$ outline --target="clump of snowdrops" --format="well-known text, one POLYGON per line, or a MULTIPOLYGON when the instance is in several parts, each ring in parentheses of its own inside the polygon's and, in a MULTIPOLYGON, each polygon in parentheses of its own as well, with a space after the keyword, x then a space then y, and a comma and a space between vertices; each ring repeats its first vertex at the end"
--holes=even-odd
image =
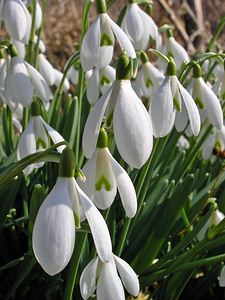
POLYGON ((219 23, 206 51, 190 57, 186 50, 174 39, 172 27, 168 25, 158 28, 151 16, 152 5, 151 1, 129 1, 120 14, 117 23, 108 14, 106 10, 117 2, 101 0, 83 2, 83 16, 79 50, 72 53, 64 69, 58 71, 48 60, 46 47, 42 39, 46 7, 46 0, 39 1, 3 0, 0 5, 1 20, 9 38, 0 41, 0 94, 1 98, 0 181, 1 206, 0 211, 0 299, 75 299, 122 300, 130 295, 136 297, 142 289, 153 299, 198 299, 221 294, 225 281, 225 240, 224 225, 225 199, 224 168, 225 132, 223 112, 225 93, 224 55, 218 46, 215 51, 216 38, 221 32, 225 23, 224 17, 219 23), (89 25, 89 11, 92 5, 96 5, 96 19, 89 25))

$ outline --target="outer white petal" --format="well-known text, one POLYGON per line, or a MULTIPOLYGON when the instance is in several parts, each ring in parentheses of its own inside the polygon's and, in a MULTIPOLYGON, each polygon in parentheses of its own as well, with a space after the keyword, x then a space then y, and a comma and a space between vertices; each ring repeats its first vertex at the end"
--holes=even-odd
MULTIPOLYGON (((56 144, 60 142, 64 141, 64 138, 54 129, 43 120, 42 120, 45 127, 54 144, 56 144)), ((64 149, 67 146, 63 145, 59 147, 58 146, 57 151, 61 153, 64 149)))
POLYGON ((19 41, 18 41, 11 39, 11 43, 16 46, 17 50, 18 50, 19 56, 20 58, 25 59, 26 53, 26 51, 25 44, 19 41))
POLYGON ((48 137, 45 129, 43 120, 41 116, 35 116, 34 118, 33 116, 34 122, 34 128, 35 138, 37 142, 39 140, 37 139, 42 139, 42 140, 45 144, 47 148, 48 146, 48 137))
POLYGON ((96 288, 96 281, 97 269, 99 260, 98 257, 96 257, 88 263, 88 264, 83 271, 80 278, 80 288, 81 294, 84 300, 86 300, 93 295, 94 292, 96 288))
POLYGON ((3 18, 5 27, 11 38, 12 38, 19 41, 26 42, 28 41, 27 37, 30 31, 30 16, 25 5, 24 4, 21 0, 8 0, 4 2, 3 11, 3 18))
POLYGON ((87 96, 88 102, 92 105, 94 105, 97 101, 99 97, 100 92, 99 91, 99 70, 96 68, 94 68, 92 74, 88 80, 87 87, 87 96))
POLYGON ((36 12, 35 21, 35 25, 36 29, 39 29, 41 25, 42 21, 42 10, 40 5, 38 1, 36 3, 36 12))
POLYGON ((179 69, 181 65, 184 61, 189 62, 189 59, 190 61, 187 51, 173 38, 175 37, 169 37, 167 41, 167 45, 168 49, 167 50, 171 52, 173 54, 175 63, 176 63, 178 69, 179 69))
MULTIPOLYGON (((54 73, 55 78, 54 85, 58 87, 60 84, 63 77, 63 73, 60 71, 56 69, 54 69, 54 71, 55 75, 54 73)), ((68 79, 66 78, 64 82, 64 92, 68 91, 70 87, 70 84, 68 79)))
POLYGON ((185 105, 182 106, 182 111, 180 112, 176 112, 175 125, 175 127, 178 132, 182 132, 186 127, 188 123, 188 115, 187 110, 185 105))
POLYGON ((71 200, 68 191, 67 178, 58 178, 56 183, 51 192, 44 201, 39 210, 34 224, 32 240, 34 253, 38 261, 47 273, 52 276, 62 271, 68 263, 73 253, 75 240, 75 226, 71 200))
POLYGON ((40 73, 32 66, 26 62, 25 63, 26 67, 28 71, 30 77, 35 88, 35 91, 38 97, 39 96, 44 102, 48 102, 50 99, 52 95, 52 94, 46 82, 40 73))
POLYGON ((128 174, 127 173, 118 163, 112 156, 110 152, 108 150, 108 154, 111 161, 112 166, 116 179, 116 181, 120 196, 121 200, 127 216, 132 219, 135 215, 137 210, 137 201, 136 192, 134 188, 133 184, 128 174))
POLYGON ((192 131, 195 136, 199 134, 201 125, 201 122, 199 112, 194 100, 184 87, 179 83, 178 84, 182 99, 185 105, 187 110, 191 128, 192 131))
MULTIPOLYGON (((29 107, 32 102, 33 98, 33 86, 32 82, 29 77, 29 74, 23 60, 21 58, 17 57, 13 57, 10 62, 10 67, 9 71, 10 73, 10 84, 11 92, 16 100, 18 101, 16 102, 21 102, 25 107, 29 107)), ((7 75, 6 80, 8 80, 8 76, 7 75)))
POLYGON ((140 289, 138 277, 137 276, 133 269, 131 268, 129 264, 122 259, 115 255, 114 254, 115 263, 118 270, 119 274, 126 289, 131 295, 136 296, 138 295, 140 289))
POLYGON ((100 272, 99 279, 97 285, 97 299, 100 300, 125 300, 125 296, 123 287, 115 266, 114 260, 113 259, 107 263, 103 264, 100 272))
POLYGON ((210 158, 212 154, 215 143, 215 139, 213 135, 209 135, 205 142, 203 143, 202 150, 202 155, 203 159, 207 160, 210 159, 210 158))
POLYGON ((221 271, 220 277, 218 278, 219 282, 219 286, 221 287, 225 287, 225 266, 224 266, 221 271))
POLYGON ((113 124, 116 143, 119 152, 123 159, 130 165, 136 168, 141 168, 146 161, 149 157, 152 149, 153 140, 152 129, 150 118, 143 104, 134 91, 129 80, 122 80, 120 83, 120 88, 117 101, 114 112, 113 117, 113 124))
POLYGON ((171 130, 174 123, 175 112, 173 108, 173 99, 171 90, 170 85, 170 78, 166 77, 159 89, 156 92, 153 96, 152 103, 150 109, 150 114, 152 122, 153 130, 155 138, 156 137, 163 137, 167 135, 170 131, 171 130))
POLYGON ((100 258, 103 262, 109 262, 112 257, 112 246, 110 237, 108 229, 104 219, 101 214, 92 202, 80 188, 76 183, 78 195, 82 205, 88 222, 90 227, 93 239, 95 244, 96 250, 100 258))
POLYGON ((128 56, 128 57, 135 58, 136 58, 136 54, 132 44, 127 36, 123 30, 107 15, 108 18, 111 25, 113 31, 120 45, 121 49, 126 51, 128 56))
POLYGON ((80 57, 82 66, 85 71, 87 71, 93 68, 98 60, 98 56, 100 44, 100 19, 98 16, 95 21, 90 27, 86 33, 83 40, 81 47, 80 57))
POLYGON ((219 100, 212 90, 211 89, 204 81, 202 78, 200 78, 202 87, 204 92, 204 96, 203 101, 205 105, 204 105, 207 112, 207 115, 209 120, 217 129, 221 129, 223 125, 223 114, 221 106, 219 100))
POLYGON ((99 133, 100 128, 105 111, 109 101, 112 90, 112 88, 111 88, 99 99, 90 113, 86 122, 83 134, 82 144, 83 148, 84 154, 87 158, 91 158, 95 150, 99 133))
POLYGON ((52 65, 41 52, 38 57, 39 61, 39 69, 40 73, 43 77, 48 85, 53 85, 55 81, 55 71, 53 66, 52 65))

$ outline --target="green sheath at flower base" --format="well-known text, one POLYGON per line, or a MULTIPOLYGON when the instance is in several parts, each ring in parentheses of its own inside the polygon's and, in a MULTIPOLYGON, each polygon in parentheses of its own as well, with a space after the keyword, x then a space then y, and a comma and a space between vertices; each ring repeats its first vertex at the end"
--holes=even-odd
POLYGON ((167 29, 166 33, 167 37, 168 38, 173 37, 173 33, 171 29, 167 29))
POLYGON ((34 99, 31 105, 31 116, 40 116, 41 114, 41 107, 39 102, 35 99, 34 99))
POLYGON ((61 155, 59 166, 59 177, 64 177, 69 178, 74 177, 75 171, 75 157, 73 151, 68 147, 66 147, 63 151, 61 155))
POLYGON ((170 60, 168 63, 166 71, 166 75, 168 76, 172 76, 176 75, 176 66, 175 62, 171 59, 170 60))
POLYGON ((0 59, 3 59, 4 57, 4 50, 2 49, 0 49, 0 59))
POLYGON ((104 148, 108 147, 108 136, 106 130, 104 128, 100 128, 102 129, 100 130, 97 144, 97 148, 104 148))
POLYGON ((104 0, 96 0, 96 8, 97 14, 101 14, 106 13, 107 9, 106 1, 104 0))
POLYGON ((13 57, 18 56, 18 51, 15 45, 10 44, 8 48, 8 52, 11 57, 13 57))
POLYGON ((202 71, 200 65, 196 63, 193 67, 193 78, 198 78, 202 77, 202 71))
POLYGON ((127 55, 125 51, 124 51, 121 56, 118 60, 116 70, 116 79, 119 80, 130 80, 132 76, 132 68, 131 61, 127 55))
POLYGON ((140 56, 141 62, 144 64, 148 62, 149 60, 148 56, 147 55, 144 51, 141 51, 140 56))

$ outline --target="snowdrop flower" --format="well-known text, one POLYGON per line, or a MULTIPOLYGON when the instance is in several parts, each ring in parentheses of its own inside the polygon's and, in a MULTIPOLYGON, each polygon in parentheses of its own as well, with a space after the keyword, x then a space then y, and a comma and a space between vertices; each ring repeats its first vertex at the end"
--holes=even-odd
POLYGON ((26 44, 28 41, 30 33, 31 25, 31 17, 24 3, 20 0, 1 0, 0 5, 0 21, 4 21, 5 28, 10 37, 15 40, 20 41, 26 44))
POLYGON ((98 300, 116 300, 125 300, 125 295, 123 287, 124 286, 130 295, 137 296, 139 292, 139 283, 138 278, 136 274, 130 266, 123 260, 115 255, 114 254, 112 258, 108 263, 104 263, 97 257, 90 261, 84 270, 80 278, 80 289, 82 297, 85 300, 89 299, 94 293, 97 287, 96 295, 98 300))
POLYGON ((88 71, 89 73, 87 85, 87 97, 88 101, 92 106, 96 103, 99 98, 100 92, 103 94, 109 89, 114 81, 116 76, 116 72, 114 68, 110 66, 106 66, 106 67, 102 69, 98 69, 94 66, 93 70, 88 71))
POLYGON ((197 106, 191 96, 187 91, 181 84, 176 76, 176 66, 172 59, 168 64, 165 78, 159 89, 158 89, 153 97, 152 103, 150 109, 150 113, 153 127, 154 137, 165 137, 172 129, 175 122, 176 131, 183 131, 186 127, 189 121, 191 130, 194 135, 198 135, 200 130, 200 118, 197 106))
POLYGON ((37 31, 40 27, 42 23, 42 9, 38 1, 36 1, 36 8, 35 23, 35 27, 37 31))
POLYGON ((175 62, 178 69, 179 69, 183 62, 189 62, 189 56, 187 52, 175 39, 171 30, 169 30, 171 29, 167 30, 167 39, 165 43, 165 46, 162 50, 162 52, 166 54, 168 56, 172 56, 175 62))
POLYGON ((225 287, 225 266, 223 266, 223 267, 220 274, 219 279, 218 277, 219 282, 219 286, 221 287, 225 287))
POLYGON ((74 68, 76 67, 71 67, 68 72, 67 75, 68 80, 69 80, 73 83, 71 84, 77 85, 78 83, 79 72, 78 69, 74 68))
MULTIPOLYGON (((54 85, 57 87, 59 87, 59 86, 61 82, 63 77, 63 73, 60 71, 56 69, 54 69, 54 73, 55 77, 54 85)), ((65 92, 69 90, 70 88, 70 84, 68 79, 66 78, 65 77, 64 84, 63 83, 64 90, 65 92)))
POLYGON ((12 102, 16 104, 21 103, 24 107, 28 107, 31 105, 34 96, 37 96, 43 100, 43 102, 48 102, 52 95, 52 94, 46 82, 39 72, 32 66, 19 57, 14 55, 8 62, 7 73, 5 80, 5 95, 7 102, 12 102))
POLYGON ((136 214, 137 206, 137 202, 136 193, 134 187, 130 178, 127 173, 117 162, 112 156, 108 148, 108 137, 106 131, 102 128, 99 135, 97 146, 97 148, 92 157, 85 165, 82 170, 86 177, 86 181, 79 183, 81 187, 99 209, 105 209, 109 208, 112 204, 115 198, 118 189, 123 206, 128 217, 131 218, 136 214))
POLYGON ((153 95, 160 86, 165 78, 165 76, 149 61, 148 57, 145 52, 141 52, 140 59, 141 57, 142 64, 138 72, 136 79, 134 83, 134 89, 140 97, 143 97, 152 99, 153 95))
POLYGON ((5 87, 5 80, 7 72, 7 66, 6 59, 5 59, 3 54, 0 50, 0 93, 1 97, 4 97, 5 87))
POLYGON ((208 119, 210 123, 218 129, 221 129, 223 125, 223 112, 219 100, 212 90, 205 82, 202 77, 201 68, 198 64, 196 64, 193 69, 193 78, 190 84, 189 88, 193 97, 198 105, 199 108, 201 113, 200 112, 202 122, 204 122, 206 118, 208 119))
POLYGON ((215 148, 220 151, 224 151, 225 149, 225 127, 224 124, 220 130, 213 128, 213 130, 211 134, 209 135, 205 141, 202 146, 202 155, 203 159, 208 160, 212 156, 214 149, 215 148))
POLYGON ((148 114, 142 102, 138 97, 132 88, 130 80, 131 76, 131 68, 130 61, 124 52, 122 56, 119 60, 116 73, 116 80, 111 87, 97 102, 89 115, 84 129, 83 138, 83 150, 86 157, 91 158, 95 151, 101 125, 105 111, 107 117, 113 117, 113 126, 116 144, 119 152, 123 159, 132 167, 139 168, 146 162, 150 155, 152 148, 153 139, 151 122, 148 114))
POLYGON ((217 79, 213 86, 213 90, 220 98, 224 100, 225 98, 225 62, 224 60, 224 64, 223 69, 220 64, 217 68, 217 79))
MULTIPOLYGON (((49 146, 49 136, 54 144, 64 141, 63 137, 55 130, 46 123, 41 116, 41 110, 40 105, 37 101, 33 101, 31 108, 31 116, 27 127, 21 136, 19 140, 17 151, 17 159, 20 160, 25 157, 38 151, 41 151, 49 146)), ((42 167, 44 163, 33 164, 28 166, 24 171, 25 174, 28 175, 36 168, 42 167)), ((65 146, 61 146, 57 148, 58 152, 62 152, 65 146)))
POLYGON ((102 262, 106 263, 111 260, 112 254, 112 248, 111 241, 107 226, 104 219, 93 203, 80 188, 74 179, 75 161, 74 155, 68 147, 62 153, 59 169, 59 176, 54 187, 42 204, 39 210, 34 224, 32 240, 34 253, 38 261, 42 267, 48 274, 52 276, 62 271, 66 266, 70 260, 74 249, 76 231, 74 230, 80 227, 81 213, 82 211, 89 224, 97 252, 102 262))
POLYGON ((208 230, 213 227, 219 224, 224 218, 225 217, 224 214, 217 209, 215 209, 212 213, 212 214, 209 219, 197 235, 197 237, 198 241, 202 241, 206 235, 208 230))
POLYGON ((181 135, 178 140, 177 144, 180 150, 186 150, 190 148, 190 144, 187 138, 186 138, 182 135, 181 135))
MULTIPOLYGON (((41 53, 45 53, 46 51, 46 47, 43 41, 43 40, 40 39, 39 42, 39 48, 41 52, 41 53)), ((38 39, 37 35, 34 36, 34 41, 35 45, 37 45, 38 39)))
POLYGON ((26 55, 26 49, 25 44, 19 41, 17 41, 12 39, 10 40, 11 44, 15 45, 17 50, 18 50, 18 56, 24 60, 26 55))
POLYGON ((40 74, 42 75, 46 82, 49 86, 53 85, 55 81, 55 69, 52 65, 47 59, 44 54, 40 53, 38 56, 38 60, 39 70, 40 74))
POLYGON ((146 50, 149 44, 150 38, 156 41, 156 48, 158 49, 161 45, 162 39, 157 26, 151 17, 146 13, 135 3, 131 3, 127 5, 125 14, 122 21, 121 27, 127 35, 131 41, 133 45, 136 50, 146 50))
POLYGON ((99 70, 109 65, 112 59, 115 40, 114 35, 115 35, 119 43, 121 48, 127 52, 128 57, 136 58, 136 54, 134 49, 129 39, 122 29, 110 18, 106 12, 106 5, 105 0, 97 0, 96 3, 98 16, 94 23, 90 27, 86 33, 83 40, 81 47, 81 58, 80 56, 82 66, 85 71, 89 70, 96 66, 99 70))

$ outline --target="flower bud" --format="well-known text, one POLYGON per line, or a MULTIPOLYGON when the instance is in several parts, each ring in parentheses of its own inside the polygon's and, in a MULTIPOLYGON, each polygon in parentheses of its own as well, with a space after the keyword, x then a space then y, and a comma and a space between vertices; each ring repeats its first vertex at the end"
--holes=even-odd
POLYGON ((73 151, 68 147, 66 147, 63 151, 60 159, 59 170, 59 177, 65 177, 69 178, 74 177, 75 171, 75 157, 73 151))
POLYGON ((127 55, 125 51, 123 51, 123 52, 117 63, 116 72, 116 79, 119 80, 127 80, 131 79, 132 75, 131 76, 132 72, 131 61, 127 55))

